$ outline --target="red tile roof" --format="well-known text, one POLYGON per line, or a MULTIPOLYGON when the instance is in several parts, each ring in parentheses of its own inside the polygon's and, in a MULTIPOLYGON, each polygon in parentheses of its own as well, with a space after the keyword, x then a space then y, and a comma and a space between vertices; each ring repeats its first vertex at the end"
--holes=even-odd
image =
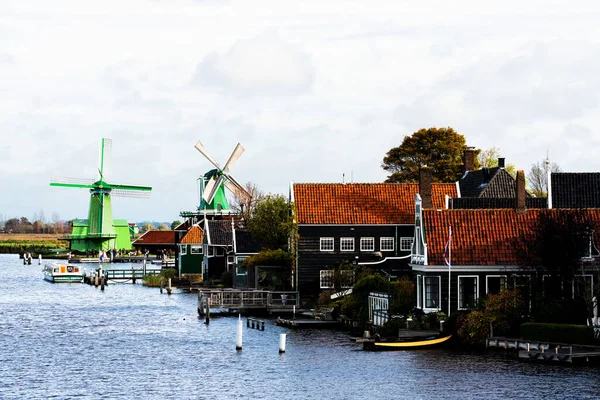
MULTIPOLYGON (((298 224, 413 224, 415 209, 414 197, 418 192, 418 183, 369 183, 347 184, 302 184, 293 184, 296 220, 298 224)), ((435 183, 432 186, 432 200, 434 208, 445 208, 445 195, 452 197, 457 197, 456 185, 435 183)))
POLYGON ((131 244, 136 245, 148 245, 167 244, 171 245, 175 244, 175 231, 171 230, 159 231, 161 230, 150 230, 145 233, 131 244))
POLYGON ((193 225, 188 231, 183 238, 182 237, 181 243, 186 244, 202 244, 203 242, 203 229, 196 225, 193 225))
MULTIPOLYGON (((445 265, 443 257, 446 244, 448 240, 448 226, 452 227, 451 265, 517 265, 518 261, 515 253, 513 241, 523 233, 531 232, 532 227, 541 212, 551 212, 556 213, 562 211, 557 209, 547 210, 529 210, 523 214, 519 214, 513 209, 478 210, 423 210, 423 219, 428 251, 428 265, 445 265)), ((583 211, 589 213, 592 220, 600 222, 600 209, 589 209, 583 211)), ((598 236, 594 239, 598 243, 598 236)))

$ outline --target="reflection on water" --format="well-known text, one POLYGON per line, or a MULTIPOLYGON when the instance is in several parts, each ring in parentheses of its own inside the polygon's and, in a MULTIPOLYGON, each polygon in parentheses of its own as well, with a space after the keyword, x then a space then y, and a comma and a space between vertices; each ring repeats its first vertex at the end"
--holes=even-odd
POLYGON ((180 293, 169 296, 154 289, 128 283, 109 285, 104 292, 85 284, 54 284, 43 281, 40 265, 23 266, 16 255, 0 255, 0 399, 80 398, 85 399, 228 399, 232 398, 305 399, 427 399, 600 398, 600 369, 528 364, 505 358, 498 354, 474 354, 437 350, 374 353, 362 351, 346 333, 323 330, 286 330, 269 321, 263 331, 244 328, 243 351, 235 351, 235 317, 215 317, 207 327, 196 313, 196 295, 180 293), (286 354, 279 355, 278 346, 280 333, 287 333, 286 354))

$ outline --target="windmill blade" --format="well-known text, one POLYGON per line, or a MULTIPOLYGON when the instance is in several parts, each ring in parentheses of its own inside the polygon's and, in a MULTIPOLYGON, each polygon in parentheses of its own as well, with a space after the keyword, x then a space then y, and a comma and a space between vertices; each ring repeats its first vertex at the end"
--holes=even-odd
POLYGON ((250 199, 252 198, 252 195, 240 184, 230 175, 227 175, 227 181, 225 182, 225 186, 233 193, 236 195, 250 199))
POLYGON ((93 179, 80 179, 58 176, 53 176, 51 181, 50 186, 64 187, 86 188, 90 189, 94 187, 93 184, 94 183, 93 179))
POLYGON ((110 184, 108 184, 103 187, 111 189, 127 191, 127 190, 132 191, 148 191, 148 192, 152 190, 152 187, 135 185, 110 184))
POLYGON ((218 170, 222 170, 221 169, 219 165, 208 153, 206 149, 200 141, 198 141, 194 147, 210 161, 218 170))
POLYGON ((218 190, 222 184, 225 178, 223 175, 219 176, 211 190, 207 195, 208 198, 205 198, 208 204, 212 203, 216 194, 218 190))
POLYGON ((102 138, 100 147, 99 172, 99 180, 107 181, 110 171, 110 162, 112 150, 112 140, 108 138, 102 138))
POLYGON ((245 150, 241 145, 242 144, 238 143, 237 144, 229 158, 226 163, 223 169, 223 172, 228 172, 231 167, 237 160, 245 150))
POLYGON ((113 189, 111 192, 111 196, 115 197, 138 198, 150 198, 151 196, 151 192, 146 190, 135 190, 129 189, 125 190, 121 189, 113 189))
POLYGON ((214 188, 215 188, 216 182, 215 176, 212 176, 204 188, 202 195, 202 199, 203 198, 205 202, 210 203, 208 200, 210 198, 212 199, 210 195, 214 188))

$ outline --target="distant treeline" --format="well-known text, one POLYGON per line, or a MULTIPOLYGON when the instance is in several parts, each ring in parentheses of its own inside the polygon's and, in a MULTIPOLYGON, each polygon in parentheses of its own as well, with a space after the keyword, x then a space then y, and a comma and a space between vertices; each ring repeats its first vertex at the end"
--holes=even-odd
POLYGON ((34 222, 30 222, 26 217, 12 218, 4 222, 4 227, 3 229, 5 233, 21 233, 28 234, 32 233, 45 234, 67 234, 72 232, 72 226, 71 222, 56 220, 53 222, 44 222, 41 220, 35 220, 34 222))

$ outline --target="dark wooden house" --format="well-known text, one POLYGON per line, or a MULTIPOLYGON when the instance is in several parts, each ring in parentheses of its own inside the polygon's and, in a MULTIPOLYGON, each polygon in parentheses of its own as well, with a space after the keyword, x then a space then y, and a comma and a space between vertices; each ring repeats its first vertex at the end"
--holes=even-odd
MULTIPOLYGON (((410 274, 409 263, 414 234, 414 197, 419 191, 419 184, 366 183, 350 184, 326 184, 294 183, 290 189, 297 231, 295 270, 294 282, 302 299, 312 301, 324 290, 331 290, 334 286, 334 269, 344 262, 369 266, 375 270, 381 270, 393 275, 410 274)), ((456 197, 456 184, 431 184, 431 174, 424 171, 421 182, 422 192, 434 209, 445 208, 448 197, 456 197)), ((352 276, 342 280, 351 286, 352 276)))
MULTIPOLYGON (((499 209, 461 209, 435 210, 423 208, 421 196, 415 196, 415 244, 411 255, 410 266, 415 274, 417 290, 417 306, 427 312, 440 311, 447 313, 474 308, 480 298, 488 294, 494 294, 505 288, 519 288, 528 296, 531 286, 532 275, 520 265, 513 242, 522 234, 528 235, 541 212, 556 213, 562 210, 530 209, 525 208, 526 201, 524 176, 520 170, 517 180, 517 191, 516 207, 499 209)), ((594 282, 593 275, 582 275, 587 287, 580 290, 589 290, 592 294, 598 292, 598 282, 594 282)), ((590 218, 600 223, 600 209, 589 209, 584 210, 590 218)), ((589 249, 596 248, 595 242, 600 244, 600 235, 595 231, 589 249)), ((587 261, 597 263, 597 252, 584 257, 587 261)))

